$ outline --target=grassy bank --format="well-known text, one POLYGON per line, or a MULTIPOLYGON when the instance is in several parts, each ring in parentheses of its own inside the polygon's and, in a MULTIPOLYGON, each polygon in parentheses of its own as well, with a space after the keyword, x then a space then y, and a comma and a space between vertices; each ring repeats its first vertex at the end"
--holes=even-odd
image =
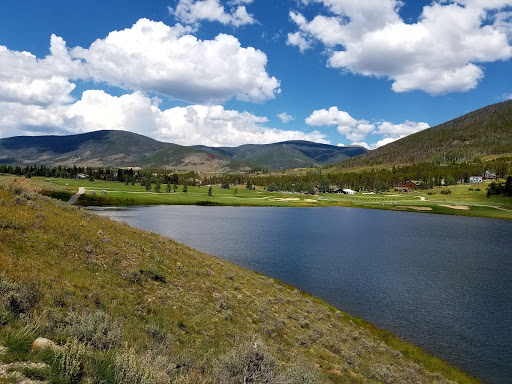
POLYGON ((219 186, 212 186, 212 196, 208 194, 209 187, 205 186, 200 187, 188 186, 187 193, 183 192, 183 186, 178 186, 177 191, 166 192, 166 185, 162 185, 161 192, 147 191, 138 184, 133 186, 118 182, 65 179, 50 180, 40 179, 34 181, 40 188, 50 190, 54 196, 75 193, 79 187, 85 188, 86 194, 80 197, 76 204, 86 206, 147 205, 168 204, 195 205, 264 206, 297 207, 313 207, 338 206, 405 211, 506 219, 512 219, 512 198, 501 196, 486 197, 487 183, 472 185, 459 185, 447 187, 440 187, 415 193, 404 193, 392 192, 380 194, 370 194, 358 193, 354 195, 336 194, 328 194, 308 195, 265 191, 260 189, 246 191, 245 186, 232 186, 228 189, 223 189, 219 186))
POLYGON ((54 383, 241 383, 245 382, 290 383, 369 383, 386 382, 445 383, 449 380, 462 383, 477 383, 474 379, 414 346, 328 305, 322 301, 282 283, 182 245, 158 235, 130 227, 28 191, 39 188, 38 182, 20 179, 0 189, 0 343, 0 369, 10 363, 10 378, 0 378, 0 382, 16 382, 15 371, 27 377, 38 377, 54 383), (61 348, 56 352, 30 352, 30 344, 37 336, 54 340, 61 348))

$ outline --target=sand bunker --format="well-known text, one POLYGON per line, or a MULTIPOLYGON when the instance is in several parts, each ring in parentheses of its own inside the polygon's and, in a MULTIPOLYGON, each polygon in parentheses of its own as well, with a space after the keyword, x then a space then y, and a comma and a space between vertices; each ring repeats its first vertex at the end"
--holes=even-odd
POLYGON ((461 205, 454 205, 456 206, 448 205, 444 205, 440 204, 440 206, 449 208, 459 210, 468 210, 471 209, 467 206, 461 205))
POLYGON ((302 201, 307 202, 317 202, 317 200, 313 199, 305 199, 302 201))
POLYGON ((272 200, 276 201, 298 201, 301 199, 297 198, 276 198, 272 200))
POLYGON ((406 208, 421 211, 431 211, 432 209, 431 207, 427 207, 409 206, 397 206, 397 208, 406 208))

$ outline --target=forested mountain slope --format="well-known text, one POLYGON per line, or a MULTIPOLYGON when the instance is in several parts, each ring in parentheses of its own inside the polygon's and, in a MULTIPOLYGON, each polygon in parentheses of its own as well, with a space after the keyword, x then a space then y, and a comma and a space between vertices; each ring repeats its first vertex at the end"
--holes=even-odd
POLYGON ((406 137, 372 151, 339 164, 339 167, 347 168, 364 166, 397 165, 411 164, 429 161, 437 161, 441 163, 467 161, 483 155, 512 153, 512 100, 485 107, 462 116, 450 121, 406 137))

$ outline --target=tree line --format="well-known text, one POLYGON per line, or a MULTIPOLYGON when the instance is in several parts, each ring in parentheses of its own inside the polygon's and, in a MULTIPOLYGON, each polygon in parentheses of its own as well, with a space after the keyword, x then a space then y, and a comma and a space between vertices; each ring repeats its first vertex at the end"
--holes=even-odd
POLYGON ((169 173, 164 170, 153 170, 115 169, 99 167, 48 167, 44 165, 25 166, 25 167, 0 164, 0 173, 6 173, 29 177, 36 176, 64 178, 84 177, 84 175, 91 180, 101 179, 112 180, 134 185, 138 183, 148 190, 153 189, 156 184, 159 191, 162 185, 167 185, 166 190, 171 191, 171 185, 195 186, 208 185, 222 185, 222 188, 228 188, 232 185, 246 185, 248 189, 252 189, 256 186, 271 191, 283 191, 303 193, 328 193, 344 188, 348 188, 358 191, 369 191, 380 192, 399 187, 409 180, 421 181, 422 188, 430 188, 437 186, 468 182, 470 176, 481 176, 488 170, 496 174, 499 179, 512 174, 512 157, 503 157, 489 161, 456 162, 447 164, 440 164, 436 162, 426 162, 418 164, 379 169, 375 168, 359 171, 338 170, 334 171, 320 168, 312 168, 302 175, 276 173, 256 174, 252 173, 201 175, 193 171, 182 173, 169 173))

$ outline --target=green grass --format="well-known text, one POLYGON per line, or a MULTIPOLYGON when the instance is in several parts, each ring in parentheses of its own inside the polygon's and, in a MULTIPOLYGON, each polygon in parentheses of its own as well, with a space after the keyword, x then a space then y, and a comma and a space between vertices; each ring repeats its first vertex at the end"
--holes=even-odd
POLYGON ((415 193, 406 193, 390 192, 382 194, 366 194, 358 193, 354 195, 330 194, 309 195, 274 192, 269 192, 259 189, 249 191, 243 186, 233 186, 229 189, 223 189, 218 186, 212 186, 212 196, 208 196, 208 186, 198 187, 189 186, 187 193, 182 192, 182 186, 175 192, 166 193, 164 184, 160 193, 148 192, 138 184, 134 186, 118 182, 65 179, 46 180, 41 179, 36 182, 43 188, 47 184, 54 194, 63 189, 63 193, 75 193, 80 186, 86 188, 86 194, 79 199, 77 204, 85 206, 132 205, 156 205, 161 204, 194 205, 264 206, 297 207, 314 207, 337 206, 394 210, 429 213, 508 219, 512 219, 512 198, 501 196, 486 197, 486 183, 473 185, 466 184, 447 187, 440 187, 415 193), (467 206, 469 209, 454 209, 442 205, 459 206, 467 206), (449 190, 453 193, 447 195, 441 194, 441 190, 449 190), (417 207, 430 209, 422 211, 407 207, 417 207), (104 189, 107 193, 101 194, 104 189), (90 192, 95 191, 95 196, 90 192))
MULTIPOLYGON (((140 230, 27 191, 39 188, 38 181, 18 179, 15 184, 0 190, 0 217, 11 223, 0 231, 0 267, 4 282, 0 291, 0 306, 4 306, 5 295, 24 295, 27 305, 23 313, 14 312, 0 328, 0 346, 8 344, 10 335, 20 335, 19 359, 31 361, 48 361, 26 350, 29 339, 45 336, 65 347, 50 363, 54 382, 76 381, 113 383, 120 375, 136 382, 167 383, 218 383, 231 372, 249 367, 262 356, 272 375, 291 377, 300 368, 320 378, 309 383, 443 382, 447 379, 461 383, 475 383, 479 381, 444 362, 362 320, 341 312, 322 301, 288 285, 195 250, 158 235, 140 230), (32 331, 30 338, 23 337, 25 323, 32 331), (153 377, 143 382, 148 369, 153 377)), ((7 356, 0 353, 0 362, 7 356)))

